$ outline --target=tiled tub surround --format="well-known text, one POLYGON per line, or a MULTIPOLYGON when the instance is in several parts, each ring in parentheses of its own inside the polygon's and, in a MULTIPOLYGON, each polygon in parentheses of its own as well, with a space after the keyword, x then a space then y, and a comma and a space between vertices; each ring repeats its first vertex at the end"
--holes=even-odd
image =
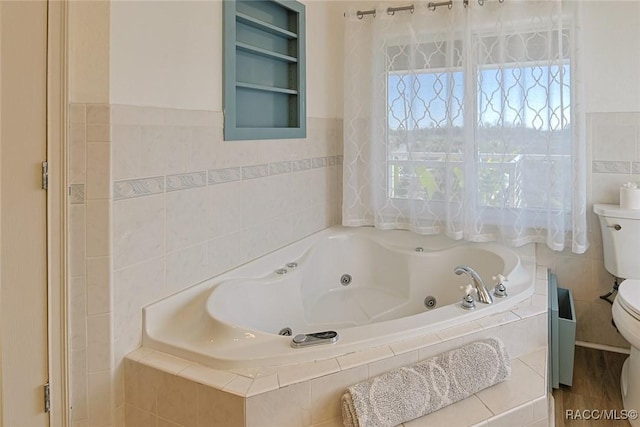
POLYGON ((395 368, 419 362, 437 354, 485 337, 496 336, 503 340, 512 358, 512 375, 508 380, 442 410, 405 424, 412 427, 431 425, 466 426, 547 426, 549 418, 547 387, 547 268, 538 267, 536 273, 536 293, 513 309, 475 320, 462 325, 411 339, 331 358, 296 364, 255 369, 217 370, 161 352, 143 347, 127 355, 125 366, 126 373, 125 386, 126 422, 128 426, 154 425, 162 422, 179 425, 297 427, 308 426, 341 427, 340 398, 348 386, 376 376, 395 368))
POLYGON ((337 119, 308 118, 308 137, 304 139, 222 142, 222 112, 95 104, 71 104, 70 109, 69 166, 70 192, 69 223, 71 350, 71 393, 73 426, 78 427, 98 425, 124 425, 124 377, 122 368, 124 355, 139 345, 141 337, 141 310, 143 306, 312 233, 338 223, 341 194, 341 121, 337 119))

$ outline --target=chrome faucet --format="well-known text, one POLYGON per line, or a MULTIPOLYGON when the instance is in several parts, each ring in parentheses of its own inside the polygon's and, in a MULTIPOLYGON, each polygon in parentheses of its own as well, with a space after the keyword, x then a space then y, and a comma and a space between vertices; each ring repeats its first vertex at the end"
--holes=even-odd
POLYGON ((470 267, 465 265, 460 265, 454 268, 454 273, 458 275, 465 273, 472 279, 472 283, 475 289, 478 296, 479 301, 486 304, 493 304, 493 299, 482 279, 477 272, 470 267))

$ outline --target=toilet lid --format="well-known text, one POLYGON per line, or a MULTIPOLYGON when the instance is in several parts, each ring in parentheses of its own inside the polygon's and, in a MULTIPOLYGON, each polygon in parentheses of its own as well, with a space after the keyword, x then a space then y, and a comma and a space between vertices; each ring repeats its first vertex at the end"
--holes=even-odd
POLYGON ((633 280, 627 279, 619 286, 617 298, 620 298, 620 303, 627 312, 636 318, 640 320, 640 280, 633 280))

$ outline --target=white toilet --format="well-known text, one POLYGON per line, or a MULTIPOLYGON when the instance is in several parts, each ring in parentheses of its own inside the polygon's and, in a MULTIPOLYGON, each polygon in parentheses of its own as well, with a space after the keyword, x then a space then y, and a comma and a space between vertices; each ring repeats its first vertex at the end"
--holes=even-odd
MULTIPOLYGON (((633 410, 640 411, 640 210, 633 210, 621 209, 618 205, 594 204, 594 211, 599 217, 602 234, 605 268, 613 275, 624 280, 620 285, 612 309, 613 319, 619 331, 631 345, 631 354, 624 364, 621 376, 621 388, 624 408, 628 411, 633 410)), ((640 419, 629 420, 632 426, 640 426, 640 419)))

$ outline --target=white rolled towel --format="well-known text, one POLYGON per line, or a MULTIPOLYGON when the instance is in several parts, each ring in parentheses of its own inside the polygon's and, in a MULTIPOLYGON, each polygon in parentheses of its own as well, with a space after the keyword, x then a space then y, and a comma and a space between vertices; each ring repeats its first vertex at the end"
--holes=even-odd
POLYGON ((342 414, 345 427, 391 427, 425 415, 461 400, 506 379, 511 373, 511 363, 504 345, 498 338, 487 338, 441 354, 416 364, 396 369, 374 378, 350 387, 342 397, 342 414))

